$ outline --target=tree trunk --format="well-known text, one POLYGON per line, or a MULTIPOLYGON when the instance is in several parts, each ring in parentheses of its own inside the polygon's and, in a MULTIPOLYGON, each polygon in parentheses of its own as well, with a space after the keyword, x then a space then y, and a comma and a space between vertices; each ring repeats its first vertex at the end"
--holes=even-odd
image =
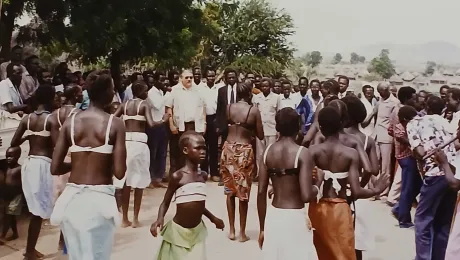
POLYGON ((118 50, 113 50, 110 57, 110 69, 112 77, 114 81, 115 90, 117 91, 121 89, 121 66, 120 68, 121 62, 121 52, 118 50))
POLYGON ((8 60, 9 56, 8 58, 10 52, 12 36, 14 27, 14 15, 6 15, 3 13, 1 13, 0 28, 0 44, 1 46, 0 57, 7 58, 8 60))

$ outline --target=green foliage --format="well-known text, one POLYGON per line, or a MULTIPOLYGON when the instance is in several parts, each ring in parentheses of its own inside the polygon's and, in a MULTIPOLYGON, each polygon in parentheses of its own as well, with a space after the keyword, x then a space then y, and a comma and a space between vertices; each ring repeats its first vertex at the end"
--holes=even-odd
POLYGON ((366 59, 364 56, 361 56, 354 52, 352 52, 350 56, 350 63, 353 64, 364 63, 366 59))
POLYGON ((312 51, 314 52, 308 53, 302 57, 303 61, 305 61, 305 63, 313 68, 317 67, 322 61, 323 57, 322 58, 321 52, 317 51, 312 51))
POLYGON ((210 66, 218 68, 223 68, 229 66, 236 66, 243 71, 251 71, 255 70, 264 75, 273 75, 282 72, 289 63, 292 58, 294 50, 287 41, 287 37, 293 34, 293 27, 292 18, 287 14, 274 8, 265 0, 250 0, 241 2, 235 1, 210 1, 205 4, 203 19, 207 32, 206 36, 202 42, 202 48, 199 55, 199 59, 202 66, 210 66))
POLYGON ((432 61, 428 61, 426 65, 425 72, 424 71, 425 76, 430 76, 434 73, 435 69, 437 66, 437 64, 436 63, 432 61))
POLYGON ((340 63, 343 57, 342 56, 340 53, 336 53, 333 60, 333 64, 337 64, 340 63))
POLYGON ((304 76, 304 74, 306 71, 303 64, 301 59, 300 58, 296 58, 291 61, 289 65, 286 69, 285 72, 288 76, 291 81, 296 82, 298 81, 300 77, 304 76))
POLYGON ((372 73, 375 73, 381 76, 385 79, 389 79, 391 76, 395 74, 395 70, 391 60, 389 57, 389 50, 387 49, 382 49, 382 50, 379 56, 374 58, 371 62, 369 66, 368 71, 372 73))

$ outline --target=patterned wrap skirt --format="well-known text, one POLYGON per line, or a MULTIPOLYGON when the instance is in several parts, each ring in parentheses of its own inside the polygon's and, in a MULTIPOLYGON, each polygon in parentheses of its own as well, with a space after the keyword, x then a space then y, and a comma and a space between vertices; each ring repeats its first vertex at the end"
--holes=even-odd
POLYGON ((249 143, 242 143, 228 142, 226 141, 223 146, 220 164, 220 171, 224 184, 224 191, 226 195, 236 196, 241 201, 248 201, 249 199, 252 182, 252 177, 254 166, 254 153, 252 145, 249 143))

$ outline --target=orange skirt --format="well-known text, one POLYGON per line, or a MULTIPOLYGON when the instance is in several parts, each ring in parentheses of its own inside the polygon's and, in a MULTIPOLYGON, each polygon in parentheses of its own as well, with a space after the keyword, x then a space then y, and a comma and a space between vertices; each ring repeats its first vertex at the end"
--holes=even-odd
POLYGON ((319 260, 356 260, 355 249, 355 240, 354 235, 353 220, 350 207, 345 199, 339 198, 324 198, 317 202, 312 202, 309 206, 309 215, 313 229, 313 240, 319 260))

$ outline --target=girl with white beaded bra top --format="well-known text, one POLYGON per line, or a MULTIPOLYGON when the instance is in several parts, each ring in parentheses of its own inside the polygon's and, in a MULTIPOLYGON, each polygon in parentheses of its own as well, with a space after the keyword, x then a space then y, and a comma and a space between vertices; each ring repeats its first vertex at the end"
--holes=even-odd
POLYGON ((53 148, 50 131, 51 127, 49 120, 54 100, 55 93, 54 88, 50 85, 41 85, 34 94, 37 105, 36 110, 32 113, 23 117, 11 142, 11 146, 18 146, 27 139, 30 147, 29 155, 22 165, 22 186, 29 210, 33 216, 30 221, 27 244, 26 248, 25 259, 36 259, 42 256, 35 248, 41 228, 42 219, 48 219, 51 215, 53 208, 54 201, 53 194, 53 180, 50 170, 51 159, 53 148))
POLYGON ((109 71, 93 71, 87 78, 86 82, 90 103, 88 109, 72 116, 64 123, 54 150, 51 171, 53 175, 61 175, 71 170, 71 175, 65 189, 56 202, 51 219, 51 224, 61 226, 70 257, 70 259, 110 259, 115 228, 120 222, 117 205, 114 195, 113 176, 119 179, 123 179, 126 169, 125 127, 121 119, 107 113, 103 110, 112 102, 114 94, 114 84, 109 71), (64 163, 64 159, 69 149, 71 154, 71 164, 64 163))
POLYGON ((169 115, 165 113, 161 121, 157 122, 153 121, 152 110, 150 103, 144 100, 148 97, 148 85, 143 81, 137 81, 132 84, 132 90, 134 98, 119 106, 114 116, 123 116, 126 129, 127 171, 124 179, 120 180, 115 180, 114 184, 117 188, 122 189, 122 213, 123 211, 122 227, 127 227, 132 225, 133 229, 140 226, 138 218, 142 200, 143 190, 149 186, 151 182, 151 178, 149 169, 150 165, 150 151, 147 144, 148 138, 145 132, 147 127, 156 127, 168 122, 169 115), (134 218, 132 224, 128 218, 128 213, 131 188, 134 188, 134 218))

